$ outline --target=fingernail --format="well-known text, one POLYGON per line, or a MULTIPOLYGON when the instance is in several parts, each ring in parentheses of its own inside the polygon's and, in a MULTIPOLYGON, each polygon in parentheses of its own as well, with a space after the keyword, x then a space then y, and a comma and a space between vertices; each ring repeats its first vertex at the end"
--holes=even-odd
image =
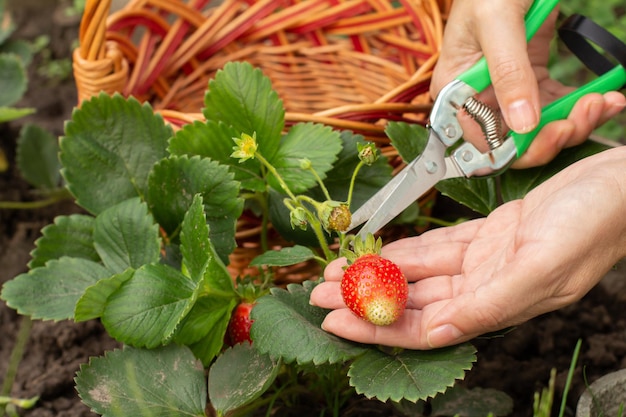
POLYGON ((517 100, 508 107, 508 117, 509 127, 514 131, 518 133, 525 133, 529 132, 535 128, 538 122, 537 118, 537 114, 529 101, 525 100, 517 100))
POLYGON ((427 337, 427 342, 430 347, 433 348, 439 347, 450 344, 458 339, 463 335, 461 331, 455 326, 451 324, 444 324, 428 332, 427 337))

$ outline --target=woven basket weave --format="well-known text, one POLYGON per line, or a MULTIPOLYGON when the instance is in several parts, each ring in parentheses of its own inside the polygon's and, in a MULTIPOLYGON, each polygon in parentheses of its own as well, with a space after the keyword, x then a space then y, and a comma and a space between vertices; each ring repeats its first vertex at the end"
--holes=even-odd
MULTIPOLYGON (((111 13, 111 0, 87 0, 79 35, 79 47, 74 51, 73 67, 80 102, 104 91, 109 94, 117 92, 148 102, 175 128, 202 118, 201 110, 208 82, 225 63, 231 61, 246 61, 262 69, 283 101, 286 111, 286 127, 300 122, 319 122, 338 129, 348 129, 378 143, 382 151, 392 162, 395 154, 384 134, 385 124, 390 120, 424 123, 431 104, 428 92, 432 72, 441 43, 444 22, 452 0, 223 0, 130 0, 122 10, 111 13)), ((238 239, 254 235, 255 225, 242 224, 238 239)), ((243 263, 250 256, 239 254, 243 263)))

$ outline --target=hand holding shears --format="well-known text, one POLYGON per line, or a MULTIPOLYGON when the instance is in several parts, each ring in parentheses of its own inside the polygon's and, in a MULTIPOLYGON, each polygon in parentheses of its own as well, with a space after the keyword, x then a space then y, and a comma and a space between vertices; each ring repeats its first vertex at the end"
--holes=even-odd
MULTIPOLYGON (((511 132, 503 136, 499 131, 499 119, 491 110, 475 98, 476 94, 484 90, 491 82, 486 63, 484 58, 441 90, 433 106, 429 124, 430 134, 428 143, 422 155, 413 161, 388 184, 353 214, 351 229, 367 221, 357 236, 363 237, 368 233, 374 233, 390 221, 409 205, 441 180, 449 178, 494 175, 504 170, 526 151, 540 129, 550 122, 567 118, 575 103, 583 96, 591 92, 603 93, 619 89, 626 83, 625 58, 618 55, 625 51, 621 43, 610 50, 619 57, 616 65, 597 59, 592 62, 605 66, 598 72, 604 72, 602 76, 556 101, 543 109, 539 126, 531 132, 524 134, 511 132), (484 153, 469 143, 458 144, 464 133, 456 117, 459 111, 466 111, 482 125, 490 150, 484 153)), ((525 20, 527 40, 531 38, 557 4, 556 0, 536 0, 528 12, 525 20)), ((591 53, 584 46, 583 53, 591 53)))

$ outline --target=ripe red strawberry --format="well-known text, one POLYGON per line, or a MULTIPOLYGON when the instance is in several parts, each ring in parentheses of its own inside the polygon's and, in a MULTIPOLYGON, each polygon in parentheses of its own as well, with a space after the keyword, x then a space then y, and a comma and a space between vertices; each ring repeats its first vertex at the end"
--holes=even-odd
POLYGON ((236 306, 233 312, 227 329, 226 338, 227 343, 231 346, 247 341, 247 342, 252 343, 250 336, 250 331, 253 321, 250 317, 250 313, 254 305, 253 303, 243 302, 236 306))
POLYGON ((408 297, 408 284, 405 277, 397 265, 392 262, 373 253, 369 253, 358 257, 353 263, 346 268, 341 283, 341 288, 343 299, 348 308, 359 317, 379 326, 391 325, 404 313, 408 297))

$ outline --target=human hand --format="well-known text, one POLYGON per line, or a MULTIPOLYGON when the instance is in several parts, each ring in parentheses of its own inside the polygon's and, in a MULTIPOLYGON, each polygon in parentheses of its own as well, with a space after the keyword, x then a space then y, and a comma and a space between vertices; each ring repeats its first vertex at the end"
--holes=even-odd
MULTIPOLYGON (((520 133, 528 132, 536 127, 540 118, 541 107, 573 90, 550 78, 547 68, 550 42, 554 37, 557 12, 553 12, 528 44, 525 38, 524 17, 531 4, 532 0, 495 0, 479 2, 471 0, 455 0, 446 26, 441 53, 431 82, 431 93, 434 97, 445 85, 471 66, 482 56, 486 57, 492 80, 493 87, 480 94, 478 98, 495 108, 499 108, 506 124, 511 129, 520 133)), ((589 94, 580 99, 573 109, 568 119, 550 123, 540 131, 526 153, 515 162, 514 167, 521 168, 545 164, 555 157, 562 148, 579 144, 588 138, 592 130, 623 110, 626 105, 626 98, 620 92, 610 92, 605 94, 589 94)), ((484 152, 488 149, 480 128, 467 114, 460 113, 459 118, 466 134, 465 138, 484 152)))
POLYGON ((339 291, 345 258, 331 262, 324 271, 325 281, 316 286, 311 295, 311 304, 334 310, 327 315, 321 327, 333 334, 359 342, 418 349, 426 349, 461 343, 483 334, 519 324, 539 315, 575 302, 588 292, 617 261, 626 255, 626 217, 622 214, 626 203, 626 147, 619 147, 587 158, 565 169, 530 192, 525 198, 502 205, 485 218, 467 222, 453 227, 434 229, 417 237, 402 239, 383 247, 382 255, 399 265, 409 282, 409 298, 406 310, 399 320, 390 326, 378 327, 356 317, 344 304, 339 291))

